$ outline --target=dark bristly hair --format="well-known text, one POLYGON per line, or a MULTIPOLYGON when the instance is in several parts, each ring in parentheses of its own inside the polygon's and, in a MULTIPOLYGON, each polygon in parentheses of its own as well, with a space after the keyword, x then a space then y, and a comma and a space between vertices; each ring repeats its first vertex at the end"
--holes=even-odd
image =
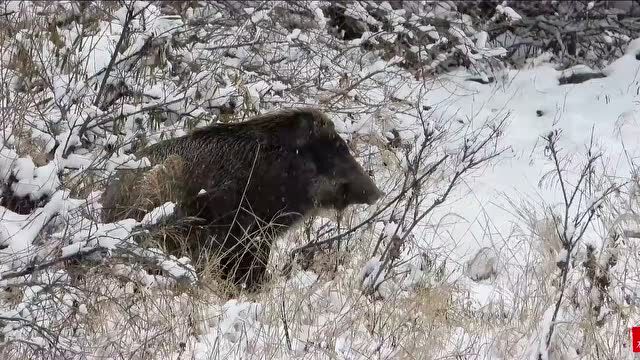
MULTIPOLYGON (((154 144, 137 152, 138 157, 147 156, 153 165, 163 164, 170 159, 178 160, 180 168, 172 173, 173 181, 178 188, 174 196, 180 216, 201 218, 205 234, 186 240, 198 248, 191 258, 201 255, 205 244, 210 256, 218 256, 223 276, 238 284, 245 282, 250 287, 259 283, 265 271, 273 238, 316 209, 323 208, 343 209, 350 204, 373 204, 380 196, 379 190, 350 153, 346 143, 337 133, 331 120, 319 110, 306 108, 272 112, 235 124, 216 124, 198 129, 187 135, 154 144)), ((141 195, 135 190, 144 184, 146 176, 153 170, 120 171, 117 178, 103 194, 103 212, 105 222, 130 217, 140 220, 146 211, 163 203, 147 203, 144 209, 133 205, 141 195)))

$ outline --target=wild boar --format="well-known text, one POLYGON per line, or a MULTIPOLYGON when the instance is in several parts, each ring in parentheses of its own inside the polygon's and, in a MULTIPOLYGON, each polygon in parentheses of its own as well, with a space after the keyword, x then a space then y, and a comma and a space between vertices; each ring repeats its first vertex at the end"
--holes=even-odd
MULTIPOLYGON (((174 201, 181 216, 200 219, 197 225, 187 226, 194 236, 188 235, 186 241, 192 248, 191 257, 216 257, 223 277, 238 285, 245 285, 250 288, 259 285, 265 272, 274 238, 294 224, 318 209, 343 209, 352 204, 374 204, 382 194, 372 180, 350 153, 348 146, 335 130, 333 122, 322 112, 316 109, 302 108, 272 112, 235 124, 216 124, 198 129, 187 135, 159 142, 138 152, 137 157, 147 157, 153 165, 163 165, 152 170, 119 170, 116 181, 110 184, 103 194, 103 215, 105 221, 114 221, 126 218, 142 219, 146 211, 167 201, 174 201), (151 196, 149 191, 143 190, 150 187, 163 187, 172 196, 151 196)), ((178 256, 184 255, 177 244, 166 244, 178 256)))

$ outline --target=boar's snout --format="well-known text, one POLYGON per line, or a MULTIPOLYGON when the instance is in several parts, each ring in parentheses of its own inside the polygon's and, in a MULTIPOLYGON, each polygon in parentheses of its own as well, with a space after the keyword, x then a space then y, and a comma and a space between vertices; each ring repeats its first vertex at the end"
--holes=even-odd
POLYGON ((344 196, 347 200, 348 203, 355 204, 365 204, 372 205, 376 203, 379 198, 383 195, 369 176, 364 173, 360 173, 352 178, 345 186, 344 191, 345 191, 344 196))
POLYGON ((341 210, 352 204, 375 204, 383 194, 355 158, 350 154, 349 149, 345 142, 336 135, 329 140, 318 141, 310 150, 312 160, 318 175, 317 179, 313 182, 312 195, 317 205, 322 208, 332 208, 341 210))

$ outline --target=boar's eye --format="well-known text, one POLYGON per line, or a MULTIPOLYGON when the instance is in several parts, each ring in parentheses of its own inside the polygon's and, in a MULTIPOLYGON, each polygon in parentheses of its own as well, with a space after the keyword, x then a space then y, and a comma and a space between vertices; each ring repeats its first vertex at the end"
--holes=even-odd
POLYGON ((337 143, 337 149, 340 154, 344 155, 348 155, 349 154, 349 150, 348 146, 345 143, 340 141, 340 142, 337 143))

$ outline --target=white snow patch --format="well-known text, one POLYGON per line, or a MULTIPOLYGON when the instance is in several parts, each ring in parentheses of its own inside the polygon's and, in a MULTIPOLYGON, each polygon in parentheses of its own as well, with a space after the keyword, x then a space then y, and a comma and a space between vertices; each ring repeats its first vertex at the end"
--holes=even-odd
POLYGON ((172 202, 166 202, 160 206, 155 208, 144 216, 141 222, 142 225, 150 225, 157 224, 160 220, 173 214, 175 209, 175 204, 172 202))

